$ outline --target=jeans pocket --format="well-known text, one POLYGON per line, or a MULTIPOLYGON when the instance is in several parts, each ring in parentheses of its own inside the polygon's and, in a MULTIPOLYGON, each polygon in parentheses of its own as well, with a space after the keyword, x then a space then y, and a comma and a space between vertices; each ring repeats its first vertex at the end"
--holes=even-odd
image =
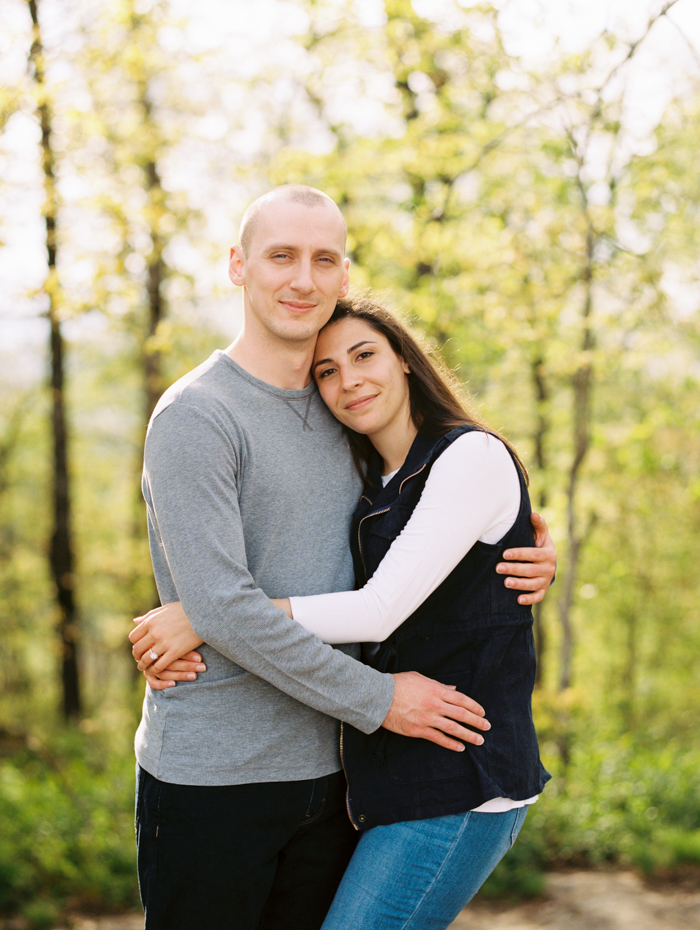
POLYGON ((512 848, 524 823, 528 808, 527 805, 520 808, 516 809, 515 813, 516 815, 513 824, 510 840, 510 848, 512 848))

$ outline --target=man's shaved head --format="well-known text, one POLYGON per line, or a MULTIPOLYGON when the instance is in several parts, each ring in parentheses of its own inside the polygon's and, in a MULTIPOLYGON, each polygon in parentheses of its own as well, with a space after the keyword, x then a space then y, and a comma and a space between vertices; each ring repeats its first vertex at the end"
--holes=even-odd
POLYGON ((289 184, 273 188, 252 202, 244 213, 239 230, 239 242, 244 254, 247 256, 254 233, 258 216, 268 205, 276 200, 285 200, 303 204, 309 207, 326 206, 335 211, 340 219, 346 232, 347 228, 341 213, 334 201, 327 195, 321 191, 306 185, 296 184, 289 184))

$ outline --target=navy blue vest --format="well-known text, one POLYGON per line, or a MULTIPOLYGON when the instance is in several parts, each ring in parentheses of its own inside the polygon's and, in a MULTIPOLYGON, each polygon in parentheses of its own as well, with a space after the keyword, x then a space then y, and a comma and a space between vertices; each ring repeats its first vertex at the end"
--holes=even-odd
MULTIPOLYGON (((381 728, 368 736, 345 723, 342 730, 341 751, 349 786, 348 805, 352 821, 360 829, 401 821, 428 818, 470 810, 497 796, 523 801, 539 793, 550 776, 541 765, 530 703, 536 670, 531 608, 517 604, 517 593, 506 588, 495 567, 507 547, 534 546, 530 504, 525 481, 519 470, 522 502, 515 523, 499 543, 492 545, 477 542, 439 587, 383 644, 366 644, 363 659, 376 668, 389 673, 413 670, 456 687, 482 705, 492 726, 480 748, 468 743, 461 754, 424 740, 401 736, 381 728)), ((351 544, 358 583, 362 586, 372 575, 413 512, 435 460, 459 436, 474 428, 464 425, 435 440, 418 435, 401 469, 383 489, 380 478, 380 461, 372 462, 364 492, 354 516, 351 544)))

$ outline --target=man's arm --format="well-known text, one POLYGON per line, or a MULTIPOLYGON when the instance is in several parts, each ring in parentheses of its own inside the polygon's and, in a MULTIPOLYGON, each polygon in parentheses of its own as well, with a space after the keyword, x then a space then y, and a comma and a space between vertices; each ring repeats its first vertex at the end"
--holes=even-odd
POLYGON ((556 551, 545 520, 540 514, 532 513, 531 519, 535 532, 535 548, 527 547, 508 549, 503 554, 503 558, 510 561, 498 563, 495 571, 508 576, 504 581, 505 586, 518 590, 532 592, 527 594, 521 594, 518 598, 519 604, 530 605, 542 601, 549 587, 553 582, 556 570, 556 551))
MULTIPOLYGON (((428 739, 452 750, 462 751, 464 747, 456 739, 462 739, 481 746, 483 739, 479 734, 466 728, 470 726, 484 731, 490 729, 482 707, 470 698, 456 691, 455 686, 446 686, 415 672, 393 674, 395 688, 391 706, 381 726, 403 735, 428 739)), ((174 686, 177 680, 194 680, 205 668, 198 653, 186 652, 180 660, 171 660, 198 639, 178 602, 150 611, 129 636, 134 645, 132 652, 151 687, 158 691, 174 686), (152 660, 148 651, 156 647, 160 654, 158 660, 152 660)))
MULTIPOLYGON (((348 722, 365 732, 371 732, 384 722, 392 707, 414 727, 425 728, 426 713, 434 728, 452 714, 484 728, 483 711, 469 699, 435 683, 410 688, 324 644, 278 610, 256 586, 247 566, 231 445, 214 420, 193 409, 179 404, 177 411, 167 408, 153 421, 146 446, 144 492, 147 500, 154 563, 160 566, 159 588, 163 600, 180 599, 198 637, 218 652, 298 700, 322 712, 348 722), (444 689, 441 697, 436 698, 435 687, 444 689), (392 705, 397 689, 398 706, 392 705), (410 703, 413 712, 403 708, 410 703)), ((477 735, 453 721, 444 725, 461 738, 477 742, 477 735)))

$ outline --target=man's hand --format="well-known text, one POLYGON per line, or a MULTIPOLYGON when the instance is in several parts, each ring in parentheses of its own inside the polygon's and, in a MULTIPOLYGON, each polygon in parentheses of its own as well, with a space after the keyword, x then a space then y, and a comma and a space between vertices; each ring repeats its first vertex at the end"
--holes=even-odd
POLYGON ((496 567, 497 572, 508 575, 504 582, 507 587, 529 592, 518 597, 518 602, 523 605, 531 605, 541 601, 552 582, 556 569, 556 551, 545 520, 538 514, 532 512, 531 521, 535 530, 535 548, 528 547, 509 549, 503 553, 503 558, 512 561, 499 563, 496 567))
POLYGON ((480 746, 485 739, 467 727, 473 727, 485 731, 491 728, 484 716, 484 709, 470 698, 455 690, 454 686, 443 685, 417 672, 403 672, 393 675, 395 686, 394 698, 382 726, 390 731, 407 736, 426 739, 446 748, 456 751, 463 751, 465 747, 458 739, 480 746))

